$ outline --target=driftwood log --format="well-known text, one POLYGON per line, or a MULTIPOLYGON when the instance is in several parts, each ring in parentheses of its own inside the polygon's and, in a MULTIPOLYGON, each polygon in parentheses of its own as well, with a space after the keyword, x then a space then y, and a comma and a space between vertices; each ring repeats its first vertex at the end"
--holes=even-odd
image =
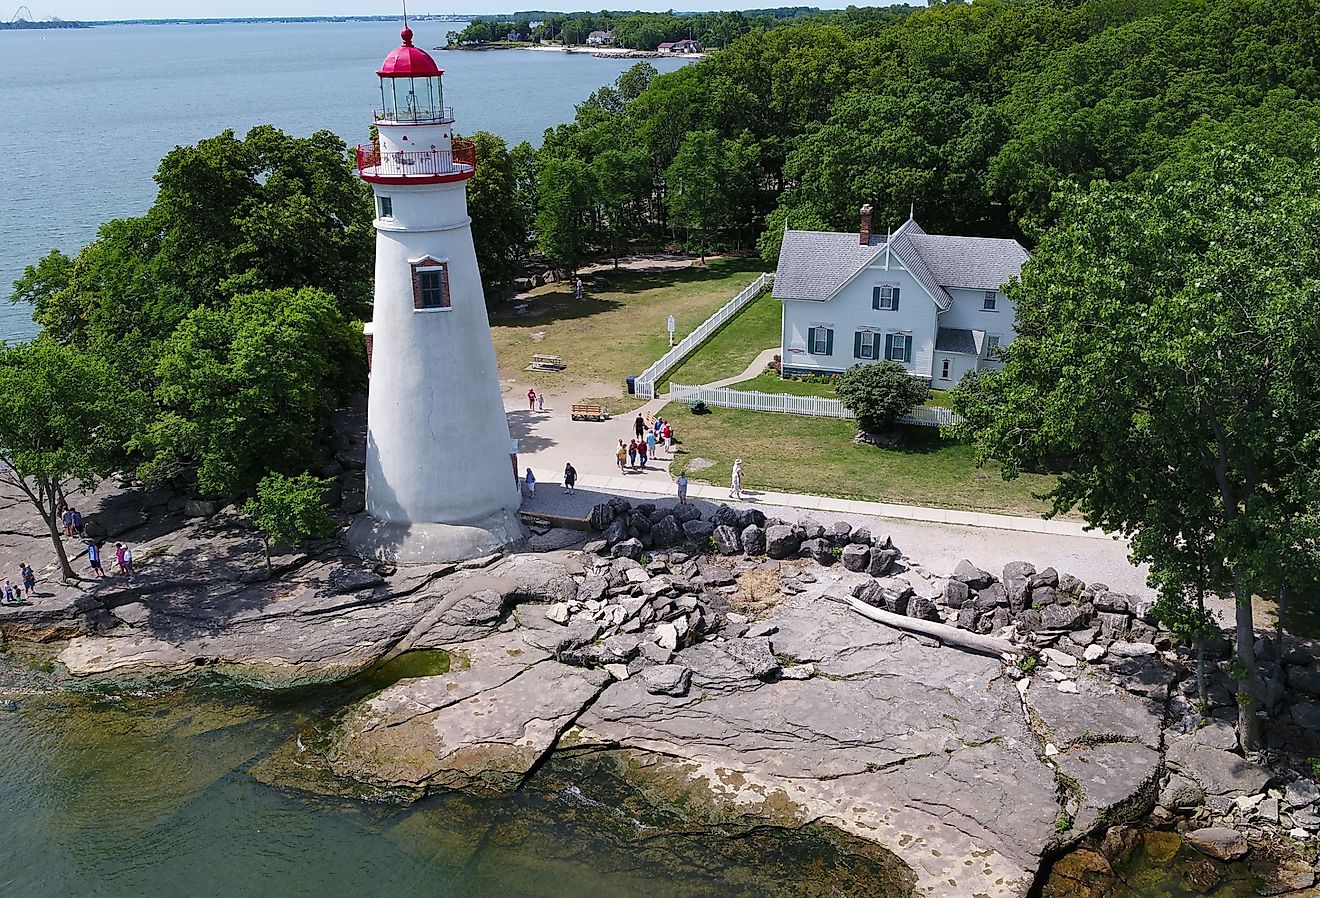
POLYGON ((905 616, 871 606, 855 598, 826 595, 827 599, 846 605, 859 614, 872 620, 900 630, 934 638, 942 644, 1007 660, 1006 655, 1021 656, 1026 652, 1025 648, 1005 639, 977 634, 941 623, 905 616))

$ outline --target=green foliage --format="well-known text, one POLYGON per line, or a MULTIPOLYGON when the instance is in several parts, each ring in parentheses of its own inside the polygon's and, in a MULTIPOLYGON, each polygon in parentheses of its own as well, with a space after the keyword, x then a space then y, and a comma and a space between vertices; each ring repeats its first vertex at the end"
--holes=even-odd
MULTIPOLYGON (((1246 729, 1254 726, 1254 697, 1259 696, 1250 595, 1278 593, 1314 543, 1313 505, 1320 476, 1313 447, 1320 446, 1320 258, 1310 237, 1320 223, 1320 165, 1270 157, 1252 148, 1224 148, 1174 160, 1140 188, 1100 183, 1059 198, 1059 225, 1047 234, 1010 295, 1016 302, 1019 335, 1006 351, 1005 368, 959 396, 965 434, 979 442, 981 458, 998 458, 1009 476, 1056 456, 1069 462, 1050 498, 1056 511, 1078 508, 1095 526, 1130 535, 1133 559, 1151 566, 1152 580, 1166 598, 1214 592, 1236 596, 1239 656, 1248 703, 1240 720, 1246 729)), ((1243 732, 1243 743, 1253 744, 1258 734, 1243 732)))
POLYGON ((1037 666, 1039 662, 1037 657, 1033 655, 1027 655, 1018 660, 1016 666, 1019 672, 1023 674, 1030 674, 1037 666))
POLYGON ((268 570, 270 566, 272 546, 296 547, 308 539, 324 537, 334 532, 335 524, 328 512, 325 502, 325 494, 331 481, 303 473, 292 477, 279 474, 269 474, 261 479, 256 489, 256 496, 245 503, 242 510, 263 535, 268 570))
POLYGON ((518 202, 518 178, 511 155, 504 140, 491 133, 479 131, 472 137, 476 153, 476 173, 467 186, 468 209, 472 220, 473 240, 480 272, 488 301, 495 295, 502 293, 518 272, 528 244, 528 223, 523 205, 518 202))
POLYGON ((877 433, 891 428, 902 415, 925 402, 929 395, 929 386, 924 380, 910 376, 900 362, 884 362, 856 365, 846 371, 837 382, 836 391, 843 404, 856 418, 860 430, 869 433, 877 433))
POLYGON ((344 317, 335 299, 319 289, 263 291, 237 297, 226 309, 195 308, 164 344, 157 369, 158 386, 154 394, 161 412, 135 445, 147 456, 142 475, 156 480, 194 471, 198 490, 221 497, 250 490, 266 470, 289 471, 304 467, 314 455, 322 424, 365 380, 359 327, 344 317))
POLYGON ((34 506, 46 524, 65 578, 74 577, 64 550, 56 518, 57 503, 72 486, 90 487, 113 470, 119 447, 143 406, 140 395, 128 390, 105 360, 47 340, 6 349, 0 352, 0 452, 0 482, 17 490, 34 506))
POLYGON ((1310 774, 1313 780, 1320 782, 1320 757, 1312 757, 1307 760, 1307 763, 1310 769, 1310 774))

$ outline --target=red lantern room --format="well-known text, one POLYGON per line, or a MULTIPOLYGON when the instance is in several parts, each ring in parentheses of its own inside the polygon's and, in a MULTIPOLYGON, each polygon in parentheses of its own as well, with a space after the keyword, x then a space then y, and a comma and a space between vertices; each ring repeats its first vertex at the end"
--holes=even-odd
POLYGON ((412 44, 413 32, 406 25, 401 34, 403 43, 386 57, 379 71, 382 100, 381 107, 374 115, 378 122, 401 123, 431 123, 452 121, 452 110, 444 108, 441 77, 443 73, 430 55, 412 44))
POLYGON ((475 147, 471 142, 453 139, 453 111, 443 105, 442 71, 428 53, 412 45, 413 33, 405 24, 401 34, 403 44, 388 54, 378 71, 381 90, 381 107, 374 112, 375 142, 357 148, 357 164, 361 178, 375 184, 401 185, 442 183, 469 179, 475 173, 475 147))

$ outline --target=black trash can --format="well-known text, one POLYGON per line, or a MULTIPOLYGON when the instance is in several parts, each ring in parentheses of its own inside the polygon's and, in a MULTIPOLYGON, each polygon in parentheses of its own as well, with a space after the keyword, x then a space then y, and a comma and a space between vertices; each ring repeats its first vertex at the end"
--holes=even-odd
POLYGON ((635 386, 636 376, 626 376, 626 386, 628 395, 635 395, 635 386))

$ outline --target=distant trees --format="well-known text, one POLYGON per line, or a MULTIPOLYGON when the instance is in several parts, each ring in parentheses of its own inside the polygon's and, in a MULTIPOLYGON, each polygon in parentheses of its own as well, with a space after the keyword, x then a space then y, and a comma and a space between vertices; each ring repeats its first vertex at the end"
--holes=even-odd
POLYGON ((1000 460, 1008 477, 1053 457, 1067 460, 1051 498, 1056 513, 1078 508, 1094 526, 1129 536, 1133 561, 1148 563, 1167 619, 1192 639, 1204 633, 1199 599, 1209 592, 1234 598, 1237 659, 1228 671, 1239 684, 1239 736, 1245 749, 1259 748, 1264 689, 1256 654, 1252 595, 1276 596, 1284 604, 1314 600, 1314 577, 1320 544, 1320 287, 1320 256, 1312 239, 1320 219, 1320 162, 1302 164, 1231 144, 1170 160, 1139 187, 1100 182, 1056 196, 1057 219, 1011 294, 1017 304, 1018 338, 1006 349, 1004 370, 983 376, 972 391, 958 390, 955 404, 983 458, 1000 460))

